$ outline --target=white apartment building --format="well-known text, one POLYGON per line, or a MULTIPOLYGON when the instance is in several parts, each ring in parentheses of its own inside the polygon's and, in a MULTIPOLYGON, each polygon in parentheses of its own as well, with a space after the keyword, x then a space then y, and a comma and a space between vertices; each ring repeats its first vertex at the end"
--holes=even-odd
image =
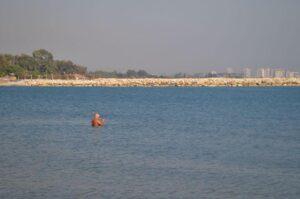
POLYGON ((299 73, 298 72, 288 71, 286 73, 286 77, 290 78, 294 78, 299 76, 299 73))
POLYGON ((287 75, 286 74, 285 70, 281 69, 276 69, 274 72, 274 77, 277 78, 283 78, 287 75))
POLYGON ((274 76, 273 74, 273 70, 270 68, 261 68, 257 70, 257 77, 266 78, 270 78, 274 76))
POLYGON ((251 69, 249 68, 244 68, 243 71, 243 76, 247 78, 251 77, 251 69))

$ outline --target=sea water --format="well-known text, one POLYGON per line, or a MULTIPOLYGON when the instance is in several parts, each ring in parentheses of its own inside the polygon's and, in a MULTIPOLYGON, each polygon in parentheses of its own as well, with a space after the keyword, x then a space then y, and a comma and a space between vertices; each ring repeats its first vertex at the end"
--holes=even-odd
POLYGON ((63 87, 59 88, 15 87, 0 87, 0 198, 300 198, 300 88, 88 88, 63 87), (92 113, 98 111, 106 120, 106 125, 102 128, 92 128, 90 124, 92 113))

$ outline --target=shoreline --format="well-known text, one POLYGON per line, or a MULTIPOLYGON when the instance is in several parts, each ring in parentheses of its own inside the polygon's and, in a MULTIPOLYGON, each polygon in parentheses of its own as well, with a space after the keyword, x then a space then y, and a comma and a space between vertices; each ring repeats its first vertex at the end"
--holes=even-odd
POLYGON ((270 87, 293 86, 300 86, 300 78, 177 78, 144 78, 136 79, 106 78, 97 78, 99 79, 87 80, 81 80, 45 79, 28 79, 13 81, 6 81, 0 82, 0 86, 14 86, 37 87, 270 87))

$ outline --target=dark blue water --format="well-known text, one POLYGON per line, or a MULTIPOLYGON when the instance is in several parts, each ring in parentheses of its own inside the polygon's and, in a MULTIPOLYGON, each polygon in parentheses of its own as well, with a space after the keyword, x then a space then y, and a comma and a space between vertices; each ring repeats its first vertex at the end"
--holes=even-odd
POLYGON ((0 198, 300 198, 300 88, 28 88, 0 87, 0 198), (108 120, 106 126, 100 129, 90 127, 91 112, 98 111, 108 120))

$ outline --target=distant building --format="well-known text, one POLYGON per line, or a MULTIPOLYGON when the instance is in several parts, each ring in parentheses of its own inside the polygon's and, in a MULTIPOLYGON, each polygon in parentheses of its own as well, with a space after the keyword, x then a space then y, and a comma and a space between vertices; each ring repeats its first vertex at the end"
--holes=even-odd
POLYGON ((244 68, 243 71, 243 77, 250 78, 251 76, 251 69, 249 68, 244 68))
POLYGON ((216 71, 212 71, 208 73, 207 76, 208 77, 218 77, 218 73, 216 71))
POLYGON ((234 69, 230 67, 228 67, 227 69, 226 67, 226 72, 223 74, 225 78, 226 77, 234 77, 235 75, 234 69))
POLYGON ((264 78, 269 78, 273 77, 273 72, 271 68, 261 68, 257 70, 257 77, 264 78))
POLYGON ((286 77, 290 78, 294 78, 299 76, 299 73, 298 72, 288 71, 286 73, 286 77))
POLYGON ((226 72, 227 74, 231 74, 235 72, 234 71, 233 69, 229 67, 230 68, 226 68, 226 72))
POLYGON ((257 69, 257 73, 256 76, 262 78, 264 77, 264 69, 260 68, 261 69, 257 69))
POLYGON ((206 74, 204 73, 196 73, 192 76, 196 78, 201 78, 206 77, 206 74))
POLYGON ((265 76, 265 69, 263 68, 261 68, 257 70, 257 77, 264 78, 265 78, 266 74, 265 76))
POLYGON ((270 78, 273 77, 272 70, 271 68, 265 68, 265 76, 266 78, 270 78))
POLYGON ((285 70, 281 69, 276 69, 274 72, 274 77, 277 78, 284 78, 286 75, 285 70))

